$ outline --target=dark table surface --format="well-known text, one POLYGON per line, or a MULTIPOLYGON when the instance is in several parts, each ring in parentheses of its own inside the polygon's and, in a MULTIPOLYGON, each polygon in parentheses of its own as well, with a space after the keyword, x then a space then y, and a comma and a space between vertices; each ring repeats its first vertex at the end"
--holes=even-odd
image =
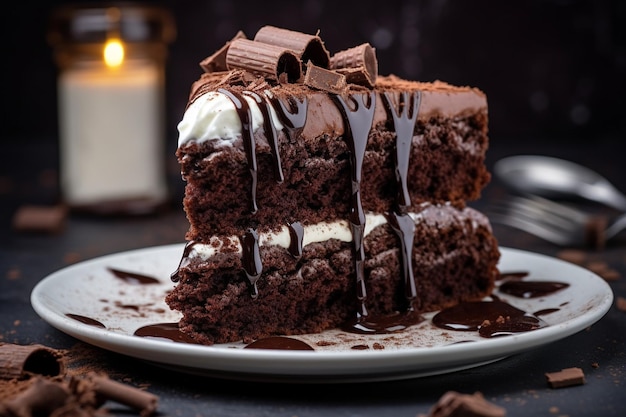
MULTIPOLYGON (((30 294, 35 285, 49 274, 73 263, 104 255, 151 246, 182 242, 188 224, 176 200, 170 209, 155 216, 127 218, 100 218, 71 214, 63 231, 57 234, 22 233, 11 228, 11 218, 16 208, 23 204, 52 202, 56 194, 56 184, 48 179, 56 169, 56 155, 53 144, 47 140, 46 145, 11 142, 3 147, 0 177, 0 341, 21 344, 37 343, 87 356, 95 366, 108 370, 111 376, 131 384, 145 387, 160 397, 158 414, 173 416, 364 416, 412 417, 425 413, 448 389, 470 394, 479 391, 489 400, 505 408, 508 416, 623 416, 626 408, 626 313, 613 305, 605 316, 587 329, 567 338, 506 358, 491 364, 453 373, 398 381, 339 384, 297 384, 250 382, 191 375, 161 368, 139 360, 91 346, 57 330, 41 319, 30 306, 30 294), (586 375, 586 384, 553 390, 546 383, 545 373, 578 366, 586 375)), ((567 158, 596 169, 626 191, 626 170, 623 163, 624 147, 617 141, 598 144, 569 144, 565 146, 535 142, 499 143, 494 138, 487 158, 489 167, 502 156, 518 154, 543 154, 567 158)), ((589 258, 604 262, 619 273, 619 278, 609 282, 615 297, 626 297, 626 239, 622 238, 601 250, 587 250, 589 258)), ((524 232, 495 224, 494 231, 502 246, 555 256, 563 249, 524 232)), ((492 202, 508 195, 503 185, 494 179, 474 206, 485 211, 492 202)), ((128 416, 128 410, 113 407, 112 412, 128 416)))

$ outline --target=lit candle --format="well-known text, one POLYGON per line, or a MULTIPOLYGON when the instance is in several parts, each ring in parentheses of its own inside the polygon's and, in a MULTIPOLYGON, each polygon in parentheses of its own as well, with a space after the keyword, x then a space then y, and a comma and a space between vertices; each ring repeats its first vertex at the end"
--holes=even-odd
MULTIPOLYGON (((91 42, 82 49, 60 48, 59 59, 64 59, 58 80, 59 127, 60 141, 60 181, 64 201, 73 208, 102 213, 139 213, 152 211, 167 200, 164 137, 164 88, 162 59, 155 59, 144 45, 138 42, 130 46, 118 37, 107 33, 107 42, 97 43, 91 42)), ((107 23, 113 19, 118 26, 122 15, 116 8, 114 14, 108 9, 101 12, 107 23)))

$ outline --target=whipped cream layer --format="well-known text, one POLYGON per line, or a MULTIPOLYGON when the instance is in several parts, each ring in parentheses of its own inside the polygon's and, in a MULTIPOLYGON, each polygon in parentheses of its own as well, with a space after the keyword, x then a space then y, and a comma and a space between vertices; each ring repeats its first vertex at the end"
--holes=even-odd
MULTIPOLYGON (((187 109, 177 127, 179 132, 179 147, 191 139, 200 142, 208 140, 217 140, 224 146, 229 146, 242 133, 242 124, 236 108, 232 100, 222 93, 211 91, 197 98, 187 109)), ((252 132, 258 130, 264 124, 264 117, 255 100, 249 96, 244 96, 251 113, 252 132)), ((277 116, 273 107, 269 106, 270 115, 276 130, 282 130, 283 126, 277 116)))
MULTIPOLYGON (((422 203, 423 210, 418 213, 408 213, 415 223, 424 222, 432 227, 470 219, 472 230, 481 226, 491 228, 486 218, 478 212, 468 207, 458 210, 448 203, 441 205, 436 205, 429 203, 422 203)), ((322 242, 332 239, 337 239, 344 242, 352 242, 353 236, 348 221, 340 220, 340 221, 304 226, 302 247, 306 247, 308 244, 322 242)), ((204 261, 221 252, 222 247, 228 247, 230 252, 242 253, 242 248, 238 236, 232 236, 224 237, 212 236, 208 243, 195 243, 189 254, 189 258, 199 257, 204 261)), ((288 227, 284 226, 277 232, 259 233, 259 247, 274 245, 287 249, 291 246, 291 239, 288 227)), ((383 214, 366 213, 366 218, 364 236, 368 235, 375 228, 388 223, 387 219, 383 214)))

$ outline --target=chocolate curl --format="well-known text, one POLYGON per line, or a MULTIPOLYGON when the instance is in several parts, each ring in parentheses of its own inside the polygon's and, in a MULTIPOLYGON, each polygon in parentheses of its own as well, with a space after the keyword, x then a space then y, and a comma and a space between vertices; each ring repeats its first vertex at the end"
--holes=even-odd
POLYGON ((210 56, 201 61, 199 65, 206 73, 218 72, 227 70, 226 58, 228 49, 230 45, 234 40, 241 39, 247 39, 247 38, 243 31, 238 31, 238 33, 228 42, 218 50, 210 56))
POLYGON ((263 26, 255 35, 254 41, 282 47, 293 51, 304 66, 310 60, 314 65, 328 70, 330 63, 330 55, 320 37, 316 35, 310 35, 295 31, 279 28, 272 26, 263 26))
POLYGON ((479 417, 503 417, 507 414, 505 409, 487 401, 479 391, 472 395, 459 393, 454 391, 447 391, 430 410, 428 417, 449 417, 456 416, 479 417))
POLYGON ((145 417, 150 416, 156 411, 159 398, 155 395, 137 388, 127 385, 118 382, 110 379, 106 376, 91 372, 87 376, 87 381, 92 384, 94 390, 99 398, 114 401, 140 411, 140 416, 145 417))
POLYGON ((28 345, 0 344, 0 378, 9 380, 23 378, 29 373, 47 376, 56 376, 64 374, 65 370, 65 364, 62 355, 57 351, 41 345, 28 345))
POLYGON ((300 62, 297 56, 289 50, 282 47, 244 39, 236 39, 229 46, 226 57, 226 64, 229 70, 234 69, 244 69, 249 71, 277 81, 285 81, 291 83, 297 82, 301 77, 302 72, 300 62))
POLYGON ((0 405, 0 415, 9 417, 22 417, 45 416, 51 415, 56 410, 64 406, 70 395, 69 390, 60 383, 47 380, 41 377, 36 377, 27 389, 5 403, 0 405))
POLYGON ((375 85, 378 74, 378 65, 375 50, 369 43, 365 43, 356 47, 341 51, 335 54, 330 61, 330 68, 346 76, 346 80, 351 83, 367 86, 371 88, 375 85))
POLYGON ((307 64, 307 68, 304 80, 304 84, 310 87, 336 94, 341 94, 347 89, 346 78, 344 75, 316 66, 310 61, 307 64))

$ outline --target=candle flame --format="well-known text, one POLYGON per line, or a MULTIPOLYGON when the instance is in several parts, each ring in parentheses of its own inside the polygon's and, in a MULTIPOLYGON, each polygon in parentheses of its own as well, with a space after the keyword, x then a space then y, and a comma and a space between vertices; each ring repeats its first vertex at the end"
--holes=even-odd
POLYGON ((103 53, 105 62, 108 67, 118 67, 123 63, 124 59, 124 47, 122 43, 119 39, 109 39, 105 44, 103 53))

